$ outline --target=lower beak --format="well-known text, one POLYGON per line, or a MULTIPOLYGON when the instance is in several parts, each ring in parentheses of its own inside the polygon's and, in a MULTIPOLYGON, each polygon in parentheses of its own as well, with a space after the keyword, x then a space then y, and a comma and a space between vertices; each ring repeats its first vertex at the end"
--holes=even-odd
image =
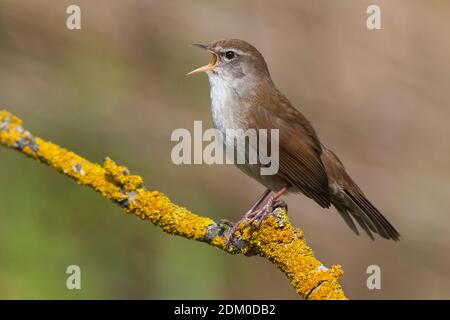
POLYGON ((214 52, 210 51, 206 45, 194 44, 192 45, 195 46, 211 52, 212 54, 212 59, 210 63, 208 65, 202 66, 186 74, 187 75, 197 74, 198 73, 211 71, 216 66, 217 62, 218 61, 217 56, 214 52))

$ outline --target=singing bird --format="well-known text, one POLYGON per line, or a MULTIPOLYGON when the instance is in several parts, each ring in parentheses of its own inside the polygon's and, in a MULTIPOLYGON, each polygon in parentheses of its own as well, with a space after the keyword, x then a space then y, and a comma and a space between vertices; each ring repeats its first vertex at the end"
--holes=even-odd
MULTIPOLYGON (((256 220, 258 224, 270 214, 272 206, 284 193, 301 193, 312 199, 323 208, 329 208, 332 204, 353 232, 359 234, 355 221, 373 241, 375 233, 386 239, 399 240, 400 234, 368 199, 346 171, 344 166, 335 153, 322 143, 311 124, 274 85, 265 60, 261 53, 252 45, 242 40, 234 39, 225 39, 212 42, 208 45, 198 44, 193 45, 212 53, 212 61, 208 64, 192 71, 187 75, 205 72, 209 78, 213 125, 225 135, 227 129, 279 129, 279 153, 278 172, 273 175, 261 175, 261 163, 253 164, 246 163, 238 165, 239 169, 264 185, 267 189, 240 220, 232 227, 228 239, 228 245, 242 222, 249 224, 256 220), (261 205, 272 192, 275 192, 260 209, 261 205)), ((229 139, 224 139, 224 144, 231 143, 229 139)))

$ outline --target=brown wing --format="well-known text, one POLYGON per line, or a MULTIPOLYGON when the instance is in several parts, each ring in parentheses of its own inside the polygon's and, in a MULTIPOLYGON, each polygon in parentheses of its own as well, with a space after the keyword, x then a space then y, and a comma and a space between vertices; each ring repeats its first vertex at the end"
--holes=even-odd
POLYGON ((281 93, 277 92, 277 95, 271 95, 272 99, 265 99, 257 104, 257 107, 252 110, 252 118, 250 126, 254 128, 279 129, 279 170, 278 174, 287 180, 301 192, 316 201, 320 206, 328 208, 330 205, 330 199, 327 174, 320 158, 321 154, 321 145, 314 130, 308 120, 296 109, 291 104, 281 93))

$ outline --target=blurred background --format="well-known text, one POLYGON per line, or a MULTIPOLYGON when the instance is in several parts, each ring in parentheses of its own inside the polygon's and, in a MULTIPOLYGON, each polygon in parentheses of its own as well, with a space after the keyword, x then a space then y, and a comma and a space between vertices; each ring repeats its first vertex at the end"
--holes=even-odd
MULTIPOLYGON (((312 201, 302 196, 286 196, 292 222, 303 229, 318 258, 327 265, 341 264, 345 272, 342 283, 349 298, 357 299, 450 299, 450 132, 448 123, 450 115, 450 1, 376 0, 381 9, 382 30, 369 31, 366 26, 366 8, 375 2, 366 0, 324 1, 142 1, 48 1, 0 0, 0 106, 24 119, 26 127, 35 134, 70 149, 96 163, 109 156, 143 177, 147 188, 164 192, 174 201, 197 213, 220 219, 238 220, 264 188, 231 165, 173 165, 170 158, 172 131, 177 128, 193 128, 193 120, 204 120, 204 127, 212 127, 207 76, 185 77, 185 73, 209 61, 210 56, 188 45, 228 37, 241 38, 254 44, 265 56, 275 83, 312 122, 324 142, 337 152, 351 174, 368 196, 400 231, 403 240, 397 243, 354 235, 334 210, 323 210, 312 201), (66 6, 75 3, 81 7, 81 30, 66 29, 66 6), (366 268, 371 264, 379 265, 382 273, 381 290, 368 290, 366 268)), ((66 177, 11 150, 0 147, 0 298, 229 299, 294 299, 298 297, 283 274, 264 259, 257 257, 232 256, 204 244, 165 234, 150 223, 123 214, 122 210, 86 187, 81 187, 66 177), (80 265, 82 275, 82 290, 68 291, 65 286, 67 265, 80 265)))

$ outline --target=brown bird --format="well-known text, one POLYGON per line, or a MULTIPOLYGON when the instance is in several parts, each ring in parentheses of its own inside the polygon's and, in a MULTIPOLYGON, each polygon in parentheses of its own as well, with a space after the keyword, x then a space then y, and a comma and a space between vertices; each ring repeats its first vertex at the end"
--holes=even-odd
MULTIPOLYGON (((264 58, 257 49, 245 41, 236 39, 226 39, 212 42, 208 45, 194 44, 194 46, 204 49, 212 53, 212 62, 187 74, 205 72, 208 76, 211 88, 211 101, 214 126, 226 136, 227 129, 279 129, 279 153, 278 172, 273 175, 261 175, 262 163, 252 164, 247 163, 238 165, 241 170, 261 183, 267 188, 241 220, 234 225, 228 238, 228 244, 241 222, 251 223, 256 220, 260 223, 269 214, 274 203, 286 192, 301 193, 312 199, 323 208, 335 207, 352 231, 359 235, 355 222, 373 239, 373 232, 387 239, 399 240, 400 235, 382 214, 375 208, 348 174, 338 157, 320 141, 311 124, 274 85, 264 58), (271 192, 275 192, 260 210, 258 208, 271 192)), ((224 145, 233 144, 234 140, 224 138, 224 145)))

